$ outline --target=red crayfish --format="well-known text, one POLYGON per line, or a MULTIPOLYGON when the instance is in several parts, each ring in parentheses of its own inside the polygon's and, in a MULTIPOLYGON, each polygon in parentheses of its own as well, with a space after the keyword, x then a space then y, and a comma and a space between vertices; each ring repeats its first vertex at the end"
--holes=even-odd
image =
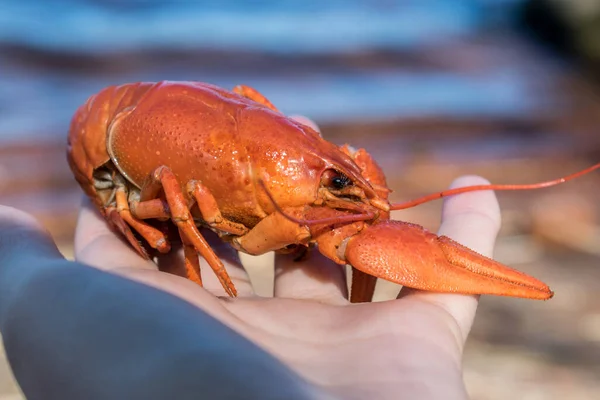
MULTIPOLYGON (((170 251, 170 237, 156 222, 169 221, 177 228, 184 249, 187 277, 202 285, 198 254, 205 258, 229 295, 236 296, 236 290, 223 264, 205 240, 198 227, 208 227, 238 250, 255 255, 271 251, 290 251, 316 244, 322 254, 340 264, 350 264, 353 268, 352 302, 371 300, 375 277, 428 291, 502 295, 547 300, 554 295, 548 286, 538 280, 481 255, 445 236, 438 236, 417 225, 389 219, 389 212, 412 204, 392 205, 388 200, 389 190, 382 170, 364 149, 355 150, 347 145, 339 147, 325 140, 312 128, 283 115, 262 95, 250 87, 240 85, 231 92, 209 84, 194 82, 131 83, 108 87, 92 97, 78 109, 71 123, 68 144, 68 161, 76 179, 112 227, 120 231, 139 254, 148 259, 150 247, 161 253, 170 251)), ((420 201, 473 190, 524 188, 493 185, 485 185, 442 192, 420 201)), ((562 180, 566 180, 598 168, 599 164, 562 180)))

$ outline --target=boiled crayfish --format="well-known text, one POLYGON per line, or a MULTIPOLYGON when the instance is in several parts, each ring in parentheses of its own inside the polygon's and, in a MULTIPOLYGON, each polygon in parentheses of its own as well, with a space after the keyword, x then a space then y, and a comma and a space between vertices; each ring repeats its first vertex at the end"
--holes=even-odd
MULTIPOLYGON (((323 139, 315 130, 280 113, 264 96, 248 86, 238 86, 232 92, 209 84, 194 82, 157 82, 108 87, 92 97, 78 109, 71 123, 68 144, 68 161, 76 179, 112 227, 120 231, 139 254, 149 259, 148 246, 162 253, 170 252, 170 237, 157 221, 171 221, 177 229, 184 249, 187 277, 202 285, 198 254, 204 257, 229 295, 236 296, 236 290, 223 264, 202 236, 199 227, 208 227, 238 250, 255 255, 271 251, 287 251, 316 244, 322 254, 340 264, 350 264, 353 268, 352 302, 370 301, 376 277, 411 287, 430 291, 502 295, 546 300, 554 294, 544 283, 483 256, 444 236, 439 237, 417 225, 389 219, 389 212, 407 205, 391 205, 387 199, 389 191, 382 170, 364 149, 355 150, 347 145, 339 147, 323 139)), ((474 190, 501 188, 489 185, 445 192, 434 197, 474 190)))

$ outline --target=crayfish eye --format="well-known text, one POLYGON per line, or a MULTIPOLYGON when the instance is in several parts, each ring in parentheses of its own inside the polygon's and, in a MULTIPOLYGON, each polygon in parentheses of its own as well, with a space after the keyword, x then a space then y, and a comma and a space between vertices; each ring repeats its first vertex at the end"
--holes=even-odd
POLYGON ((329 170, 324 173, 323 178, 323 184, 328 187, 335 190, 341 190, 351 185, 352 185, 352 180, 345 175, 339 172, 333 170, 329 170))
POLYGON ((339 175, 332 178, 331 183, 332 186, 337 189, 342 189, 346 187, 351 183, 349 178, 343 175, 339 175))

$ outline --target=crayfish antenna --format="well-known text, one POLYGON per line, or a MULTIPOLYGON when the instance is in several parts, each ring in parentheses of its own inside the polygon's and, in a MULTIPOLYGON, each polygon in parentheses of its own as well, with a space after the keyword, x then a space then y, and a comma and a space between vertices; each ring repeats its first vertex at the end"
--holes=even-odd
POLYGON ((544 182, 531 184, 509 185, 498 184, 478 185, 469 186, 446 190, 424 196, 420 198, 405 202, 393 204, 390 206, 390 210, 400 210, 409 208, 431 201, 450 196, 474 191, 489 190, 528 190, 544 188, 554 186, 574 179, 600 168, 600 162, 590 167, 567 176, 560 178, 544 182))

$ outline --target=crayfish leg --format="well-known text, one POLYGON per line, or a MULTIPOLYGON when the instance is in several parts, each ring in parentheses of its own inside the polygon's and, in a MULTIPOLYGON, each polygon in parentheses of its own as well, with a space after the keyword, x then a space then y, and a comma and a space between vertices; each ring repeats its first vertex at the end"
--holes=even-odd
POLYGON ((199 231, 196 225, 188 207, 187 202, 177 178, 169 168, 164 165, 155 169, 151 174, 146 184, 155 187, 159 184, 162 186, 172 221, 177 226, 184 245, 184 253, 187 246, 186 263, 186 267, 188 274, 188 278, 201 284, 200 271, 199 267, 192 257, 188 257, 190 250, 190 244, 207 262, 216 275, 227 294, 233 297, 237 296, 237 291, 223 263, 213 250, 199 231))
POLYGON ((279 110, 263 95, 255 89, 251 87, 244 85, 238 85, 232 89, 233 92, 256 102, 265 106, 274 111, 279 112, 279 110))
POLYGON ((199 181, 197 180, 188 182, 186 188, 190 196, 194 198, 204 221, 211 227, 224 232, 238 236, 242 236, 248 232, 248 228, 242 224, 230 220, 224 217, 220 211, 216 200, 208 188, 199 181))
POLYGON ((149 260, 150 256, 146 250, 138 240, 133 233, 130 227, 120 215, 116 208, 112 207, 105 209, 105 213, 108 220, 111 226, 117 229, 126 239, 130 244, 144 259, 149 260))
POLYGON ((203 285, 201 275, 201 271, 199 262, 198 253, 195 248, 193 244, 189 241, 184 233, 180 231, 180 236, 182 239, 185 261, 185 266, 187 278, 196 283, 202 287, 203 285))
MULTIPOLYGON (((232 244, 235 248, 248 254, 255 255, 263 254, 269 251, 277 251, 283 249, 287 246, 293 244, 307 244, 311 236, 309 229, 294 222, 289 220, 282 214, 277 212, 269 215, 264 218, 255 226, 242 236, 236 237, 232 240, 232 244)), ((297 209, 291 208, 283 211, 292 215, 298 215, 303 209, 297 209)))
POLYGON ((373 295, 374 295, 377 278, 376 276, 371 275, 353 267, 352 270, 352 279, 351 284, 350 299, 351 303, 357 303, 368 302, 372 301, 373 295))
MULTIPOLYGON (((116 192, 115 198, 117 206, 117 210, 119 217, 144 238, 148 242, 150 246, 162 253, 167 253, 170 249, 170 244, 163 232, 136 218, 131 214, 126 197, 125 190, 123 187, 119 187, 116 192)), ((129 242, 133 244, 130 236, 133 236, 129 230, 130 235, 122 230, 129 242)), ((133 247, 140 252, 141 245, 133 238, 137 245, 133 247)), ((147 254, 144 249, 144 253, 147 258, 147 254)))

